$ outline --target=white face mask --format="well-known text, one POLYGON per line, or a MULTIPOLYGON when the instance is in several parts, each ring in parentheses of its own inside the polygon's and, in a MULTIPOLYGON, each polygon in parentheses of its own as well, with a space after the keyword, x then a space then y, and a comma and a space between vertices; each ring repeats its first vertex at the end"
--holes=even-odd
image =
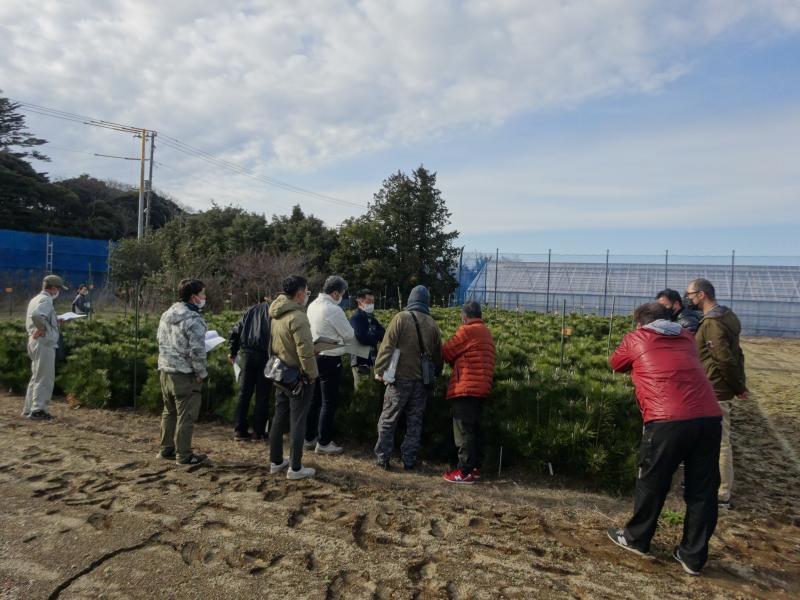
POLYGON ((202 309, 205 305, 206 303, 206 299, 204 298, 200 298, 196 305, 198 309, 202 309))
POLYGON ((366 304, 363 306, 363 310, 367 313, 371 313, 370 314, 374 312, 374 304, 366 304))
POLYGON ((309 298, 310 297, 307 293, 305 296, 304 294, 303 306, 305 306, 308 304, 309 298))
POLYGON ((58 289, 54 292, 56 293, 51 293, 52 299, 54 300, 58 298, 60 294, 60 289, 58 289))

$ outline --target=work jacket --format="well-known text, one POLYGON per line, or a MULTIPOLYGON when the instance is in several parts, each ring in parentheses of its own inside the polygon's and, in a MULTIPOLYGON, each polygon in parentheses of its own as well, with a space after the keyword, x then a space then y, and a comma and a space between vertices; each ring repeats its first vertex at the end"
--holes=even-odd
POLYGON ((699 356, 718 399, 724 401, 730 400, 746 391, 746 383, 744 357, 739 340, 741 329, 740 321, 733 311, 726 307, 719 305, 703 316, 695 336, 699 356))
POLYGON ((677 421, 708 417, 720 417, 722 413, 713 390, 697 354, 693 335, 676 323, 665 320, 660 320, 627 334, 609 360, 612 370, 619 372, 630 372, 635 387, 637 400, 645 423, 656 421, 677 421))
POLYGON ((442 350, 444 360, 453 367, 446 398, 471 397, 485 398, 489 396, 492 388, 496 356, 495 346, 491 333, 480 317, 468 320, 459 328, 451 339, 445 343, 442 350))
POLYGON ((308 379, 316 379, 318 375, 318 370, 315 358, 310 325, 304 307, 282 293, 269 306, 269 315, 271 319, 272 341, 271 352, 290 367, 299 368, 308 379))

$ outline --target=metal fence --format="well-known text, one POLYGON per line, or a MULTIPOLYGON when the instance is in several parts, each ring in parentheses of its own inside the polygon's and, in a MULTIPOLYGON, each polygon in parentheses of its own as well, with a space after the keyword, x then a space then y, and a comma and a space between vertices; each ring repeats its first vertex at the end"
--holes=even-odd
POLYGON ((548 312, 567 303, 567 309, 575 313, 605 315, 630 313, 638 304, 653 300, 657 292, 665 288, 671 288, 683 293, 691 280, 701 277, 708 279, 715 285, 718 301, 734 309, 740 318, 746 335, 785 337, 800 337, 800 256, 737 256, 735 252, 727 256, 696 256, 676 255, 666 252, 662 255, 614 255, 609 252, 599 255, 535 254, 512 254, 496 252, 465 252, 460 256, 456 300, 460 303, 470 298, 500 308, 548 312))

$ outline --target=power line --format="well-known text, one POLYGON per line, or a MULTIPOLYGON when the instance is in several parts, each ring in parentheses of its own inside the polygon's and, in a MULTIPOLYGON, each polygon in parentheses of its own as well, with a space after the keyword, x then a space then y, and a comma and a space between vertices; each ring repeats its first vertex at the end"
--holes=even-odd
MULTIPOLYGON (((350 201, 312 191, 283 181, 259 174, 245 167, 218 157, 208 152, 190 145, 182 140, 161 133, 162 145, 196 158, 223 169, 245 176, 274 187, 310 198, 348 207, 367 208, 365 204, 350 201)), ((69 112, 21 101, 13 101, 27 112, 60 119, 85 125, 132 133, 141 135, 143 129, 69 112)), ((154 130, 144 130, 154 134, 154 130)))

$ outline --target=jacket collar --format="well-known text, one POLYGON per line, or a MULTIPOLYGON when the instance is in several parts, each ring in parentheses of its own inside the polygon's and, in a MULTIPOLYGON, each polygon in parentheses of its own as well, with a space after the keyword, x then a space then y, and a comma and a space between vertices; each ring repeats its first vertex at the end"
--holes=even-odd
POLYGON ((465 325, 476 323, 483 323, 483 319, 481 317, 478 317, 474 318, 470 318, 466 320, 465 325))

